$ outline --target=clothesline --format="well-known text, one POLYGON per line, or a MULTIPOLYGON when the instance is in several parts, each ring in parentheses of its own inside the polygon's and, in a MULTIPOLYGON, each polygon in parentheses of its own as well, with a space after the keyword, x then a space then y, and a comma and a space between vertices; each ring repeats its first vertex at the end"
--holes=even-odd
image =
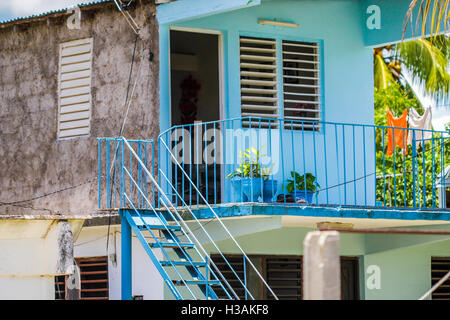
POLYGON ((416 148, 428 141, 433 139, 433 134, 431 122, 432 116, 430 107, 428 107, 422 116, 413 108, 404 109, 402 116, 395 118, 391 111, 387 108, 387 121, 388 127, 398 127, 397 131, 394 129, 388 129, 388 145, 386 151, 386 155, 392 155, 395 147, 400 147, 406 155, 408 151, 407 145, 411 145, 415 144, 416 148), (412 130, 413 134, 409 134, 409 130, 412 130))

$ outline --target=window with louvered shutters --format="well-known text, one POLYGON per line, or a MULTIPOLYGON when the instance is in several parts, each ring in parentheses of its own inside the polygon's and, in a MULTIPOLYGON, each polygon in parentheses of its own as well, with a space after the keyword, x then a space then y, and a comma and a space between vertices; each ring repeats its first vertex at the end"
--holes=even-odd
MULTIPOLYGON (((286 119, 285 128, 300 130, 320 130, 319 125, 311 121, 321 121, 320 110, 320 91, 319 44, 311 42, 279 41, 272 39, 248 37, 240 37, 240 72, 241 94, 241 117, 282 118, 286 119), (281 59, 282 70, 279 70, 279 63, 281 59), (277 50, 277 44, 281 45, 281 50, 277 50), (281 72, 281 84, 278 77, 281 72), (278 105, 283 100, 283 106, 278 105)), ((251 127, 267 127, 269 120, 261 121, 255 120, 251 127)), ((276 123, 271 122, 271 127, 275 127, 276 123)), ((249 124, 247 120, 244 124, 247 128, 249 124)))
MULTIPOLYGON (((226 280, 236 294, 241 299, 245 299, 245 290, 243 286, 240 281, 244 282, 244 263, 242 255, 225 255, 225 257, 233 269, 231 269, 227 263, 222 257, 221 255, 211 255, 211 259, 220 271, 226 280), (236 277, 235 272, 237 275, 236 277)), ((228 297, 225 293, 221 288, 217 287, 215 291, 219 298, 220 299, 228 299, 228 297)), ((218 278, 231 296, 234 298, 234 296, 219 274, 216 272, 218 278)), ((213 272, 216 270, 211 267, 213 272)))
MULTIPOLYGON (((276 40, 272 39, 265 39, 246 37, 240 37, 240 72, 241 94, 241 113, 242 117, 278 118, 278 112, 277 65, 276 40)), ((267 121, 263 121, 267 126, 267 121)), ((244 125, 248 126, 250 124, 246 123, 244 125)))
MULTIPOLYGON (((101 256, 99 257, 77 258, 75 260, 80 270, 81 283, 80 298, 82 300, 109 300, 108 264, 107 256, 101 256)), ((67 288, 67 284, 68 276, 59 276, 55 278, 55 300, 65 300, 67 288)))
MULTIPOLYGON (((302 257, 300 256, 285 257, 281 256, 269 256, 264 260, 265 278, 269 286, 280 300, 300 300, 302 296, 302 257)), ((274 299, 270 292, 266 288, 266 299, 274 299)))
POLYGON ((58 118, 58 138, 70 138, 90 135, 91 101, 91 83, 92 61, 93 39, 81 39, 60 44, 59 61, 58 88, 59 107, 58 118))
MULTIPOLYGON (((433 286, 447 274, 450 270, 450 257, 433 257, 431 260, 431 286, 433 286)), ((438 288, 432 293, 432 300, 450 300, 450 279, 445 282, 438 288)))
POLYGON ((318 130, 317 124, 309 121, 313 120, 320 121, 320 103, 319 52, 317 43, 311 43, 287 41, 282 41, 283 69, 283 90, 284 112, 284 119, 289 120, 297 120, 294 122, 286 122, 285 127, 290 129, 291 125, 298 128, 303 126, 305 130, 318 130))
POLYGON ((55 279, 55 300, 65 300, 66 284, 66 276, 56 276, 55 279))

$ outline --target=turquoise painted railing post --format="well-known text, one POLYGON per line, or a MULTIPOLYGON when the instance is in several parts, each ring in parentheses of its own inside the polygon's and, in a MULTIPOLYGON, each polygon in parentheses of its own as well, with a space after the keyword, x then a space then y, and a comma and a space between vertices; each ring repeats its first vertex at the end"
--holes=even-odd
MULTIPOLYGON (((244 256, 243 259, 243 268, 244 280, 245 288, 247 288, 247 275, 246 264, 246 260, 244 256)), ((245 300, 248 300, 248 293, 246 289, 245 292, 245 300)))
POLYGON ((126 218, 124 213, 121 213, 121 296, 122 300, 132 300, 132 237, 131 228, 126 218))
POLYGON ((415 210, 416 208, 416 165, 415 167, 416 162, 415 160, 417 155, 416 148, 416 141, 415 130, 413 130, 412 149, 413 154, 412 167, 412 172, 413 178, 412 176, 413 182, 413 206, 415 210))

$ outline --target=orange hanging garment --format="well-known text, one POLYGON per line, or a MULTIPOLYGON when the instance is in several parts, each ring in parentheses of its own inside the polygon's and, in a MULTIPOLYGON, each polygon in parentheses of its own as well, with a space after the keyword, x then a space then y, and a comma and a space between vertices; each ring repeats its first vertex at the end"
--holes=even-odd
MULTIPOLYGON (((386 152, 387 155, 392 155, 394 150, 394 145, 399 147, 404 150, 405 154, 408 154, 407 143, 408 130, 395 129, 391 129, 387 129, 388 139, 388 146, 386 152)), ((407 121, 408 111, 406 108, 400 118, 394 118, 394 117, 390 110, 387 110, 387 127, 403 128, 407 129, 407 121)))

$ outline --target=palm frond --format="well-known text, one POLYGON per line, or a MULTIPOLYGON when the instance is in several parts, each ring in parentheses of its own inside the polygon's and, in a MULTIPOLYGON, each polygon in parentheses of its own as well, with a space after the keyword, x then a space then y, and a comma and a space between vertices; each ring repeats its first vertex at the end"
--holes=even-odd
POLYGON ((447 25, 450 18, 450 14, 449 10, 450 0, 411 0, 409 7, 404 19, 403 28, 403 39, 404 37, 408 26, 411 22, 411 27, 414 19, 414 12, 417 11, 417 16, 415 17, 416 23, 416 27, 414 31, 420 31, 423 40, 426 35, 427 27, 429 27, 431 37, 434 38, 440 34, 447 31, 447 25), (444 26, 444 30, 440 30, 442 25, 444 26))
POLYGON ((443 101, 449 99, 450 79, 450 75, 447 70, 448 64, 449 66, 448 52, 444 53, 436 46, 426 39, 420 39, 401 43, 396 46, 397 53, 401 59, 403 63, 411 73, 414 79, 424 90, 425 94, 439 101, 443 101))
POLYGON ((385 89, 395 82, 395 80, 385 61, 383 57, 382 51, 380 49, 379 51, 375 50, 374 59, 374 86, 379 90, 385 89))

